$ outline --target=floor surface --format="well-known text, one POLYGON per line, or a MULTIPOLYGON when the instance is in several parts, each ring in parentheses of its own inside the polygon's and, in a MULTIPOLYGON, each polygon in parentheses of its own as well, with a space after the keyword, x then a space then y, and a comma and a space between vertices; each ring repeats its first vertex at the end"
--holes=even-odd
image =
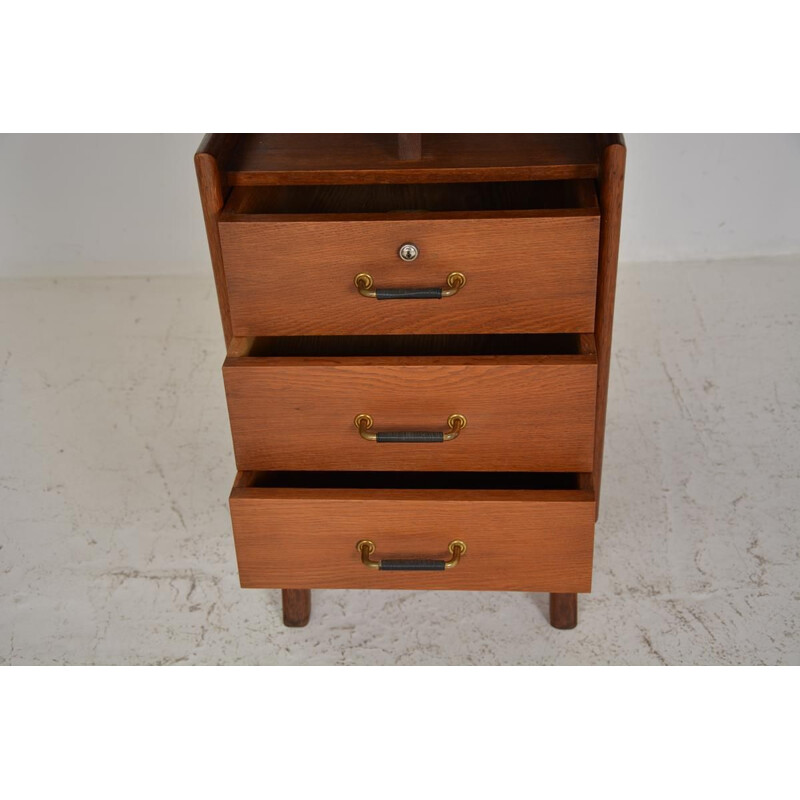
POLYGON ((27 280, 0 282, 0 664, 799 664, 800 599, 800 258, 752 262, 621 266, 601 513, 596 536, 594 592, 580 597, 579 624, 574 631, 555 631, 546 622, 547 595, 511 593, 316 591, 309 627, 287 630, 280 622, 280 592, 239 589, 226 501, 234 470, 220 369, 224 351, 211 278, 27 280))

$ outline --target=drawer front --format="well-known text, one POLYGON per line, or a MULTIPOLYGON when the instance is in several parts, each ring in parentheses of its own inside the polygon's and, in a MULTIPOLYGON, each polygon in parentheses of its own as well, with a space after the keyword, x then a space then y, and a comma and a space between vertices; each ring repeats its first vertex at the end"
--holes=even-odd
POLYGON ((553 592, 590 592, 595 504, 591 492, 575 491, 314 490, 233 488, 230 503, 241 585, 246 588, 324 588, 506 590, 553 592), (366 567, 356 546, 361 539, 375 544, 370 560, 393 559, 450 560, 449 543, 463 540, 467 549, 455 567, 433 571, 385 571, 366 567))
POLYGON ((437 333, 589 332, 593 331, 600 217, 593 215, 516 218, 308 222, 222 221, 219 225, 234 335, 243 336, 275 335, 437 333), (462 272, 467 282, 455 295, 438 299, 375 299, 361 296, 354 283, 355 275, 366 272, 373 278, 374 288, 447 288, 446 278, 453 272, 462 272), (402 261, 397 252, 404 243, 415 243, 419 254, 413 262, 402 261))
POLYGON ((223 369, 237 467, 243 470, 344 470, 591 471, 593 464, 596 364, 592 356, 489 357, 393 359, 389 358, 329 360, 265 358, 228 358, 223 369), (374 423, 369 433, 448 432, 447 420, 453 414, 463 415, 467 424, 453 440, 433 442, 376 442, 363 439, 353 421, 360 414, 370 415, 374 423))

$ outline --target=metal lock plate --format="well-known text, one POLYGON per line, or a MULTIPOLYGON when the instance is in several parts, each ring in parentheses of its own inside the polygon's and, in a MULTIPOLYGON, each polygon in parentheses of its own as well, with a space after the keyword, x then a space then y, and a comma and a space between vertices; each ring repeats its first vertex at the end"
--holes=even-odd
POLYGON ((419 256, 419 249, 412 243, 406 243, 399 248, 398 253, 400 259, 406 262, 412 262, 419 256))

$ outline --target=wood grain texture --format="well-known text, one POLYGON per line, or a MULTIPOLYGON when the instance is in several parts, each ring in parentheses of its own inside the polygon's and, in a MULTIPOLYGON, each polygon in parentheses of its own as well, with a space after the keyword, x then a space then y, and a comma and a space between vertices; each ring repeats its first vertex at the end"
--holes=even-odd
POLYGON ((239 474, 230 501, 243 586, 282 588, 287 624, 306 624, 310 607, 309 587, 498 589, 551 592, 551 623, 564 629, 577 623, 577 593, 590 590, 593 529, 601 474, 625 155, 624 142, 617 134, 426 134, 424 141, 404 134, 216 134, 205 140, 195 159, 228 353, 224 371, 237 463, 249 470, 239 474), (363 536, 374 539, 381 558, 446 558, 449 540, 468 537, 469 552, 455 570, 439 573, 386 573, 361 566, 354 542, 363 536), (379 444, 361 440, 352 422, 356 413, 371 413, 377 430, 444 430, 448 414, 464 413, 469 424, 456 441, 432 444, 379 444), (453 299, 380 302, 360 296, 352 283, 356 272, 370 272, 378 288, 442 286, 448 272, 465 272, 468 284, 453 299), (498 334, 549 334, 556 350, 526 349, 526 337, 501 339, 498 334), (396 257, 398 247, 409 241, 420 247, 421 257, 408 265, 396 257), (437 350, 443 339, 461 334, 449 353, 437 350))
POLYGON ((495 180, 553 180, 579 178, 595 178, 598 174, 597 144, 592 134, 425 134, 422 161, 403 161, 398 159, 397 134, 243 134, 228 164, 227 178, 230 185, 383 183, 495 180))
POLYGON ((422 133, 398 133, 398 156, 401 160, 412 161, 419 161, 422 157, 422 133))
POLYGON ((574 629, 577 625, 577 593, 551 593, 549 602, 550 614, 550 623, 552 627, 560 629, 574 629))
POLYGON ((333 334, 573 332, 588 332, 594 329, 599 216, 553 216, 530 218, 316 222, 221 222, 219 227, 225 262, 233 333, 238 336, 333 334), (439 300, 377 300, 361 297, 352 281, 357 273, 368 272, 379 288, 444 286, 447 275, 454 270, 464 272, 468 283, 457 295, 439 300), (405 242, 415 243, 421 253, 415 262, 405 264, 396 253, 405 242))
POLYGON ((223 371, 237 467, 243 470, 424 470, 590 471, 593 465, 596 359, 594 355, 572 356, 443 356, 319 358, 227 358, 223 371), (371 414, 375 431, 447 430, 446 421, 451 414, 463 414, 469 423, 456 440, 438 443, 380 443, 362 440, 353 424, 356 414, 371 414))
POLYGON ((246 588, 357 588, 494 590, 590 592, 593 548, 594 502, 591 492, 387 490, 372 491, 234 488, 230 503, 241 585, 246 588), (376 543, 376 558, 446 558, 448 542, 458 538, 466 542, 468 551, 456 568, 442 572, 381 572, 363 567, 354 544, 364 537, 376 543))
POLYGON ((597 290, 597 299, 595 329, 598 360, 598 381, 593 486, 598 498, 598 514, 601 483, 611 350, 622 209, 626 153, 625 141, 620 134, 600 134, 597 139, 602 155, 599 193, 602 215, 597 290))
POLYGON ((233 357, 241 357, 249 354, 253 348, 256 341, 254 337, 233 337, 228 340, 227 347, 227 355, 233 357))
POLYGON ((230 341, 232 333, 227 285, 217 223, 218 217, 224 206, 228 191, 224 175, 219 168, 220 161, 226 159, 236 145, 237 138, 235 134, 208 134, 203 139, 195 155, 195 165, 215 283, 224 335, 226 344, 230 341))
POLYGON ((304 627, 309 623, 311 608, 311 592, 307 589, 282 589, 282 599, 283 621, 285 626, 290 627, 304 627))

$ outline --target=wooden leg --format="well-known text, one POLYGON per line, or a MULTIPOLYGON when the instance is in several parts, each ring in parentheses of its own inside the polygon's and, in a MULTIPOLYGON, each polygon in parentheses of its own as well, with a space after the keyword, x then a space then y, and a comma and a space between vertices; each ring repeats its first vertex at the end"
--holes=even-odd
POLYGON ((559 629, 571 629, 576 627, 577 623, 577 593, 550 593, 550 625, 559 629))
POLYGON ((304 589, 282 589, 283 618, 284 625, 290 627, 303 627, 307 625, 309 620, 311 607, 311 594, 310 590, 304 589))

